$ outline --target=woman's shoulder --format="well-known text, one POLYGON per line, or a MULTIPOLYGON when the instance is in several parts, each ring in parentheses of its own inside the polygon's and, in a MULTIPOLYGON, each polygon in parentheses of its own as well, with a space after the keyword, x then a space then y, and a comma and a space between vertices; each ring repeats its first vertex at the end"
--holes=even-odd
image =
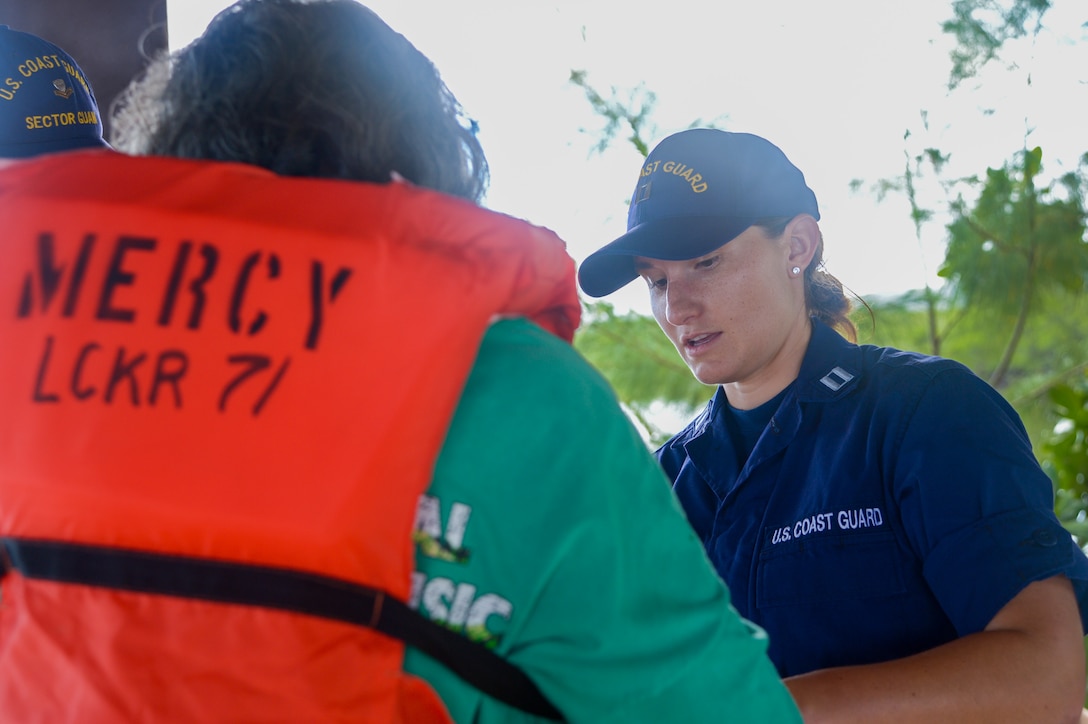
MULTIPOLYGON (((950 377, 955 379, 970 378, 978 382, 983 382, 971 369, 961 362, 954 359, 898 347, 870 344, 853 344, 836 335, 820 335, 816 333, 802 369, 802 377, 807 376, 819 381, 829 374, 837 381, 857 377, 859 382, 900 385, 905 384, 915 384, 926 385, 939 378, 950 377)), ((837 389, 836 384, 829 385, 837 389)))
POLYGON ((1009 417, 1017 416, 998 391, 963 363, 954 359, 895 347, 867 344, 855 345, 837 336, 824 335, 815 339, 805 360, 797 389, 802 402, 826 403, 851 409, 861 406, 873 410, 896 410, 895 419, 908 418, 923 410, 929 410, 946 416, 971 415, 983 410, 1009 417))

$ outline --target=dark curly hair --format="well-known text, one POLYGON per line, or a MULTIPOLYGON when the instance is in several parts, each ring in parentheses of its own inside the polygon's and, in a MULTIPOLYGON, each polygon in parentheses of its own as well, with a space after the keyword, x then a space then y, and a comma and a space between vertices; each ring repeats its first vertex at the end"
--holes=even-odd
POLYGON ((429 59, 369 9, 352 0, 242 0, 216 16, 203 35, 182 50, 154 61, 117 103, 112 142, 128 153, 239 162, 257 165, 282 175, 337 178, 384 183, 395 173, 418 185, 479 202, 488 186, 488 166, 475 129, 429 59))

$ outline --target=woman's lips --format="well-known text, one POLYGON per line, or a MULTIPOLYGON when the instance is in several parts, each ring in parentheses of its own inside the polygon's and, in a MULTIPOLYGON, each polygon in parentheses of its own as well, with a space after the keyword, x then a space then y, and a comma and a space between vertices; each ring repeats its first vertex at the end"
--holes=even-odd
POLYGON ((706 349, 721 337, 721 332, 719 332, 691 335, 684 338, 683 343, 685 350, 690 354, 698 354, 706 349))

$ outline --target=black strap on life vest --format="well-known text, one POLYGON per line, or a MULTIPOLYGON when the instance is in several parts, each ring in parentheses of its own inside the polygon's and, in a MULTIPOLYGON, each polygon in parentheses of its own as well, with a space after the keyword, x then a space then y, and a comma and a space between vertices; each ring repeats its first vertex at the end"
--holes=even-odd
POLYGON ((368 627, 424 652, 487 695, 532 715, 559 720, 561 715, 524 672, 492 651, 429 619, 381 590, 325 576, 278 568, 55 541, 0 538, 0 577, 10 568, 28 578, 211 601, 264 607, 306 614, 368 627))

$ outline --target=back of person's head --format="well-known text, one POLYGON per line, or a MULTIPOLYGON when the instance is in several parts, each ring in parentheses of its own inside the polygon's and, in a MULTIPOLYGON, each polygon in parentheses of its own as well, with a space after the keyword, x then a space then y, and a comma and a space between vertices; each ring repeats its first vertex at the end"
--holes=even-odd
POLYGON ((196 41, 173 55, 154 62, 145 75, 128 89, 115 121, 114 145, 130 153, 240 162, 257 165, 282 175, 339 178, 384 183, 395 173, 417 185, 479 201, 487 186, 488 169, 484 154, 460 106, 429 59, 369 9, 352 0, 242 0, 219 14, 196 41))
POLYGON ((42 154, 86 148, 106 148, 97 102, 90 84, 74 59, 59 47, 35 35, 0 25, 0 158, 26 158, 42 154))

